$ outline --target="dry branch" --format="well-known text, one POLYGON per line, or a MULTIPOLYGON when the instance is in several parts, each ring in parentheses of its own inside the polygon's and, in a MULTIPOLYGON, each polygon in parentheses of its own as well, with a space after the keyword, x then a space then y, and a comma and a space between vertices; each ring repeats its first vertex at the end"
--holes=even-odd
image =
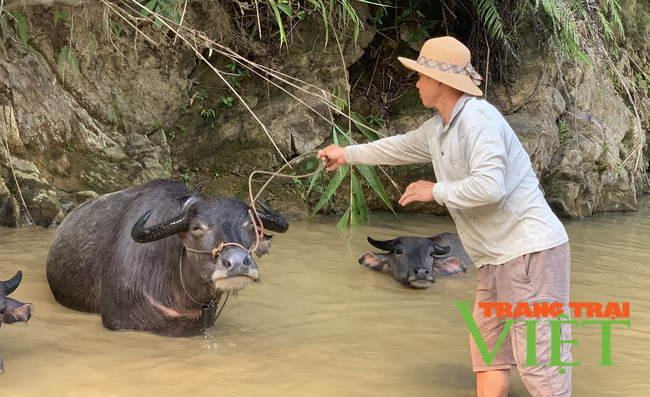
POLYGON ((16 0, 18 1, 8 2, 5 4, 4 9, 9 12, 17 9, 31 7, 35 6, 56 7, 70 7, 75 8, 82 7, 91 2, 92 1, 86 0, 16 0))

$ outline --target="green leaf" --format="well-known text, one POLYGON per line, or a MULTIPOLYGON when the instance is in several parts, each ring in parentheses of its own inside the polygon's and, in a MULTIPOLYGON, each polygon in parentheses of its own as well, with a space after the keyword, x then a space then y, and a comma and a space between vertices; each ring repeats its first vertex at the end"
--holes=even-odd
POLYGON ((392 212, 395 213, 390 201, 381 184, 374 169, 372 166, 364 165, 356 165, 356 166, 373 189, 380 197, 392 212))
POLYGON ((286 35, 284 29, 283 24, 279 10, 277 4, 275 0, 268 0, 269 4, 273 10, 275 15, 277 24, 279 28, 280 34, 280 45, 282 46, 283 42, 284 43, 288 45, 286 38, 286 35))
POLYGON ((348 144, 355 145, 354 141, 350 138, 349 133, 344 132, 341 128, 341 127, 335 124, 334 127, 334 131, 333 135, 335 135, 334 140, 335 140, 335 144, 339 146, 347 146, 348 144), (336 131, 337 129, 339 133, 343 135, 343 136, 347 141, 347 143, 343 143, 339 144, 338 142, 338 138, 336 135, 336 131))
POLYGON ((91 31, 87 31, 86 34, 87 44, 90 58, 94 57, 95 51, 95 42, 93 33, 91 31))
POLYGON ((356 172, 351 172, 352 180, 351 184, 352 186, 353 196, 356 201, 356 207, 363 220, 368 221, 369 219, 369 215, 360 178, 356 172))
POLYGON ((340 146, 337 133, 337 129, 341 130, 340 129, 337 125, 334 125, 332 135, 333 133, 333 140, 335 145, 340 146))
POLYGON ((150 0, 145 6, 146 9, 142 9, 141 11, 141 15, 145 16, 149 16, 151 12, 153 12, 155 8, 157 1, 158 0, 150 0))
POLYGON ((293 16, 293 12, 291 8, 288 4, 281 2, 280 1, 277 5, 278 8, 282 11, 289 16, 293 16))
POLYGON ((347 226, 351 211, 349 206, 348 208, 341 219, 337 224, 337 227, 342 229, 347 227, 347 226))
POLYGON ((314 166, 313 162, 308 162, 306 166, 306 170, 310 170, 314 166))
POLYGON ((75 78, 78 78, 80 73, 79 68, 79 63, 78 59, 76 55, 73 51, 70 51, 69 56, 69 62, 70 68, 75 78))
POLYGON ((378 140, 379 138, 376 133, 370 130, 370 125, 363 116, 355 112, 350 112, 350 117, 355 123, 357 127, 366 137, 372 141, 378 140))
POLYGON ((345 177, 350 169, 350 165, 346 165, 337 169, 336 175, 332 178, 319 202, 317 204, 312 214, 314 214, 329 200, 345 177))
POLYGON ((28 47, 27 39, 27 19, 18 11, 16 11, 11 14, 14 20, 16 28, 18 32, 21 43, 26 47, 28 47))
MULTIPOLYGON (((310 192, 315 184, 315 183, 319 177, 324 171, 322 171, 318 173, 313 175, 308 178, 309 185, 306 195, 309 195, 310 192)), ((322 166, 322 160, 320 159, 317 160, 320 168, 321 164, 322 166)))
POLYGON ((593 68, 593 64, 592 63, 588 57, 585 53, 581 51, 577 51, 578 56, 587 64, 591 67, 593 68))
POLYGON ((61 48, 57 61, 58 68, 61 75, 63 77, 65 73, 65 69, 67 62, 68 56, 70 49, 68 46, 65 46, 61 48))

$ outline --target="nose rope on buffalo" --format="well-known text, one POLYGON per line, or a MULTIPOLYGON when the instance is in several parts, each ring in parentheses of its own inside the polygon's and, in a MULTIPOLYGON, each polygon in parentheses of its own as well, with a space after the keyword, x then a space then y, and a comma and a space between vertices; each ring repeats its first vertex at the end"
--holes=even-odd
MULTIPOLYGON (((322 163, 314 172, 302 175, 291 175, 281 174, 282 170, 291 164, 296 162, 307 156, 317 153, 317 151, 315 150, 301 155, 291 160, 281 167, 278 171, 274 172, 256 170, 251 173, 248 180, 249 196, 251 203, 251 207, 255 209, 255 203, 261 194, 275 176, 287 178, 298 179, 306 178, 317 174, 323 170, 325 166, 322 163), (260 174, 269 175, 270 177, 254 197, 253 198, 252 183, 252 179, 254 174, 260 174)), ((256 211, 252 212, 258 222, 254 222, 257 238, 255 249, 259 243, 259 237, 263 231, 262 221, 256 211), (260 231, 258 231, 258 224, 262 226, 260 231)))
MULTIPOLYGON (((280 168, 277 172, 272 172, 256 170, 251 173, 248 181, 249 193, 249 197, 251 201, 251 208, 255 209, 255 203, 260 195, 275 176, 295 179, 306 178, 321 172, 324 167, 322 163, 314 172, 302 175, 288 175, 279 173, 285 168, 303 158, 317 152, 316 150, 299 156, 293 159, 280 168), (254 174, 259 174, 270 175, 270 177, 261 188, 255 197, 253 197, 252 186, 252 179, 254 174)), ((203 330, 213 326, 223 310, 229 298, 230 292, 228 292, 221 308, 218 308, 221 296, 216 299, 209 302, 201 302, 195 299, 188 291, 184 283, 182 267, 183 253, 181 253, 179 264, 179 269, 181 284, 187 296, 194 302, 202 306, 202 312, 203 330)), ((211 251, 197 250, 185 247, 183 248, 188 251, 199 254, 209 254, 217 259, 226 246, 238 246, 248 253, 248 255, 257 250, 259 246, 260 237, 262 237, 264 232, 264 227, 257 211, 248 210, 248 213, 251 218, 254 227, 256 239, 255 245, 248 249, 240 244, 232 242, 230 243, 222 243, 211 251)))

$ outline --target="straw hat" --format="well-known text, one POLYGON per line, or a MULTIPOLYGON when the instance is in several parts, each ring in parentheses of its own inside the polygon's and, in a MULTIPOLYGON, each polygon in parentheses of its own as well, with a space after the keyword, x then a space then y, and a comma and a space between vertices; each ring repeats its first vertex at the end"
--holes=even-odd
POLYGON ((483 79, 478 72, 474 70, 470 62, 470 52, 468 48, 459 41, 452 37, 445 36, 427 40, 421 50, 417 61, 402 57, 398 57, 399 61, 406 67, 410 69, 426 75, 442 83, 469 94, 476 96, 483 96, 482 92, 478 87, 483 79))

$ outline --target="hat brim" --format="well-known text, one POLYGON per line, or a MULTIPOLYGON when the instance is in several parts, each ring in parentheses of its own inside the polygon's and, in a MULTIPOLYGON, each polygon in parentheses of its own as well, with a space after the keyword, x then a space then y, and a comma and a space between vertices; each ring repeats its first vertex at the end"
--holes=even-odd
POLYGON ((461 91, 476 96, 482 96, 483 93, 468 75, 462 75, 449 72, 444 72, 418 64, 415 60, 402 57, 398 57, 398 60, 407 68, 426 75, 444 84, 461 91))

